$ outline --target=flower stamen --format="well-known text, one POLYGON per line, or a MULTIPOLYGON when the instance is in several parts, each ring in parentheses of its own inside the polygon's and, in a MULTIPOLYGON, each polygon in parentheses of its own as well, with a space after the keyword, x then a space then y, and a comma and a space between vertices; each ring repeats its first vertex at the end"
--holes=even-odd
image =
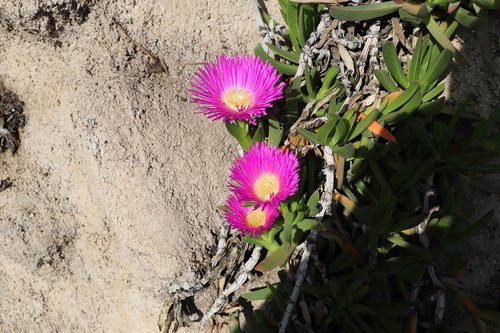
POLYGON ((267 172, 260 175, 256 180, 254 184, 254 190, 255 194, 260 200, 265 201, 269 200, 273 195, 279 192, 279 180, 277 176, 271 173, 267 172))
POLYGON ((266 223, 267 216, 266 216, 265 212, 260 209, 249 210, 246 216, 246 221, 247 225, 249 225, 255 228, 262 226, 266 223))
POLYGON ((222 99, 225 105, 231 109, 235 111, 239 111, 245 109, 249 107, 253 101, 253 97, 251 93, 247 90, 242 88, 231 88, 226 90, 223 94, 222 99))

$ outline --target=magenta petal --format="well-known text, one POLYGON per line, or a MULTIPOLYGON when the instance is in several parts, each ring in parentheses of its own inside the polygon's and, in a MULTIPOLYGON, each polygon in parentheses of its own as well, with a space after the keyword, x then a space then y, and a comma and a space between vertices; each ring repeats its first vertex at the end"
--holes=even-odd
POLYGON ((192 95, 191 102, 198 104, 196 112, 204 114, 211 120, 231 121, 242 120, 255 123, 254 119, 266 114, 266 108, 271 107, 271 103, 283 97, 283 91, 284 83, 278 83, 280 76, 271 65, 254 56, 239 56, 229 57, 222 55, 217 58, 215 63, 209 63, 200 68, 192 77, 192 87, 189 91, 192 95), (224 93, 231 90, 237 89, 251 96, 251 103, 242 107, 232 108, 223 101, 224 93))
POLYGON ((249 234, 252 236, 257 236, 268 230, 272 227, 273 223, 279 215, 278 207, 244 207, 243 205, 244 201, 238 199, 233 195, 228 197, 225 214, 225 218, 232 227, 238 230, 243 234, 249 234), (263 223, 259 226, 255 226, 249 223, 247 218, 248 214, 256 210, 257 210, 265 216, 263 223))
POLYGON ((255 144, 240 158, 236 160, 231 170, 230 182, 229 187, 240 200, 256 202, 258 207, 259 205, 270 206, 278 206, 280 202, 295 194, 298 188, 299 177, 298 174, 299 164, 296 155, 292 152, 288 151, 283 153, 281 150, 275 147, 268 147, 265 142, 255 144), (267 177, 269 181, 259 193, 259 181, 263 179, 262 177, 267 177), (269 195, 266 197, 262 197, 262 191, 267 191, 269 195))

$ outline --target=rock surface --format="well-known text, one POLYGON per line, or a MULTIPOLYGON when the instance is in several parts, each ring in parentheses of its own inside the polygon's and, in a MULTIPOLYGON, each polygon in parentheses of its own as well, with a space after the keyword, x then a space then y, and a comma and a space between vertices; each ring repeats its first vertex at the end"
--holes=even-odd
POLYGON ((207 260, 207 252, 214 243, 211 231, 217 229, 223 219, 215 207, 224 203, 226 193, 225 184, 236 148, 220 123, 215 124, 193 114, 188 95, 190 76, 200 64, 223 52, 235 53, 250 52, 259 38, 250 1, 188 1, 34 1, 0 1, 0 78, 6 88, 16 93, 23 102, 27 121, 21 136, 21 145, 15 157, 6 152, 0 155, 0 179, 10 177, 13 185, 0 193, 0 332, 155 332, 157 318, 170 283, 176 280, 194 280, 198 261, 207 260), (140 49, 140 45, 164 61, 167 72, 140 49))

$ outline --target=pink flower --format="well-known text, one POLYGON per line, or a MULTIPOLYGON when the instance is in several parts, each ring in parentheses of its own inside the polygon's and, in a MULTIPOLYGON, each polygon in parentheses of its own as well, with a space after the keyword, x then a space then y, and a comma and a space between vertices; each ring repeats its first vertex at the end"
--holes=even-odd
POLYGON ((245 201, 255 202, 257 206, 278 206, 281 201, 297 192, 299 178, 298 173, 299 165, 298 160, 295 154, 289 151, 283 153, 280 149, 273 147, 268 147, 265 142, 253 145, 244 155, 236 161, 231 170, 230 182, 229 187, 234 192, 238 199, 245 201))
POLYGON ((271 103, 283 97, 283 91, 284 83, 278 83, 280 76, 270 64, 263 62, 260 58, 252 56, 239 56, 229 57, 222 55, 217 58, 215 63, 207 63, 192 76, 191 102, 198 104, 196 113, 202 113, 212 120, 222 120, 223 122, 241 120, 255 124, 255 118, 266 115, 266 108, 271 107, 271 103))
POLYGON ((241 231, 241 233, 253 236, 262 234, 265 231, 270 229, 273 223, 279 215, 277 207, 243 207, 243 201, 238 199, 233 195, 230 195, 227 201, 225 217, 229 224, 234 228, 241 231))

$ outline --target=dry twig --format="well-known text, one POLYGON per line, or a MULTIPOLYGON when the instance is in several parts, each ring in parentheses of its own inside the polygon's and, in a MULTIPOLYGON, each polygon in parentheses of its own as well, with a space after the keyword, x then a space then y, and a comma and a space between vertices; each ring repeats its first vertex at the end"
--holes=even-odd
MULTIPOLYGON (((279 329, 279 333, 285 333, 294 308, 300 293, 300 289, 307 273, 308 263, 311 255, 315 250, 318 235, 318 231, 312 230, 306 240, 304 251, 301 258, 298 271, 296 275, 294 287, 286 306, 285 312, 281 321, 279 329)), ((315 217, 316 221, 321 222, 325 215, 331 215, 331 204, 333 199, 335 168, 332 150, 327 146, 325 146, 324 151, 325 166, 324 171, 326 178, 324 190, 319 201, 321 209, 315 217)))
MULTIPOLYGON (((427 227, 433 213, 439 211, 439 206, 430 208, 430 198, 435 195, 433 188, 433 174, 427 178, 424 188, 424 200, 422 210, 426 217, 420 224, 414 227, 414 231, 419 237, 420 242, 425 249, 430 248, 430 241, 426 231, 427 227)), ((445 291, 445 286, 437 276, 433 265, 429 264, 427 268, 431 281, 435 289, 435 293, 433 299, 436 303, 434 318, 435 323, 439 325, 443 318, 446 306, 445 291)), ((420 276, 415 284, 411 294, 411 301, 415 303, 418 299, 418 295, 422 284, 422 276, 420 276)), ((416 311, 413 307, 410 311, 410 315, 416 320, 416 311)))
POLYGON ((220 294, 211 307, 203 317, 201 321, 200 328, 200 332, 204 332, 209 319, 224 308, 228 302, 228 297, 242 286, 251 276, 251 272, 254 268, 260 258, 262 247, 258 246, 255 246, 251 256, 246 263, 242 266, 237 274, 233 283, 226 287, 224 291, 220 294))
POLYGON ((122 23, 115 19, 114 21, 116 25, 122 33, 126 36, 129 41, 133 44, 142 52, 147 56, 150 58, 151 63, 152 67, 154 67, 159 65, 162 71, 168 74, 168 71, 169 73, 168 67, 163 59, 153 54, 152 52, 136 41, 131 37, 128 31, 123 25, 122 23))

